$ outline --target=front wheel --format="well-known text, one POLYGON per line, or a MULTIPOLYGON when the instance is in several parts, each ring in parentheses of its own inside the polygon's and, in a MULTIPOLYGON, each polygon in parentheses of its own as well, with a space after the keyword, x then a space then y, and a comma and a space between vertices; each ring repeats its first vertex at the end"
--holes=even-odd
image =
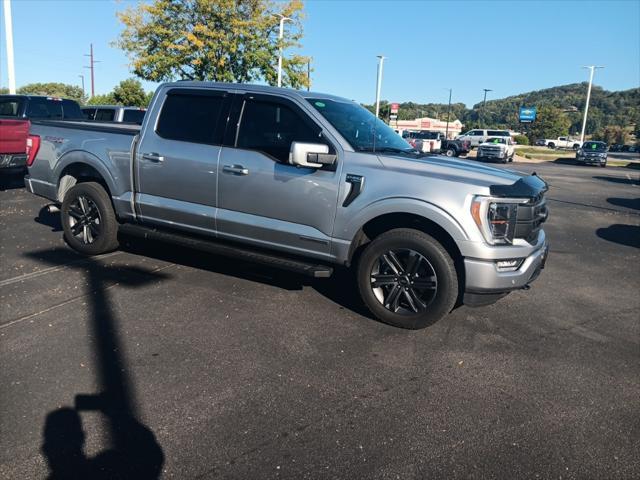
POLYGON ((115 249, 118 245, 117 239, 118 225, 112 205, 108 194, 100 184, 93 182, 79 183, 67 191, 63 201, 61 211, 61 217, 65 241, 75 250, 86 255, 98 255, 115 249))
POLYGON ((446 156, 448 157, 452 157, 456 156, 456 150, 452 148, 448 148, 445 153, 446 156))
POLYGON ((358 287, 364 303, 377 318, 384 322, 401 328, 412 329, 424 328, 438 321, 452 310, 456 302, 458 294, 458 281, 454 262, 442 245, 426 233, 411 229, 395 229, 382 234, 373 240, 365 249, 358 263, 357 272, 358 287))

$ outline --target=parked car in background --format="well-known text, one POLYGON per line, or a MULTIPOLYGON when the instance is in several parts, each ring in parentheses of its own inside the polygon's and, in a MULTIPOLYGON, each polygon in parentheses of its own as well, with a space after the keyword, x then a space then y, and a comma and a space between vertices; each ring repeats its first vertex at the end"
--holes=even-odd
POLYGON ((79 120, 83 118, 79 105, 76 101, 54 97, 31 95, 0 95, 0 170, 19 170, 24 168, 27 162, 27 142, 30 124, 29 119, 74 120, 79 120))
POLYGON ((261 263, 315 277, 330 277, 336 266, 351 267, 364 303, 376 317, 389 324, 412 329, 427 327, 451 311, 456 304, 483 305, 495 302, 509 292, 527 287, 543 270, 549 251, 543 225, 547 217, 546 183, 536 176, 416 152, 408 143, 361 105, 335 96, 256 85, 182 81, 160 85, 141 128, 131 125, 78 122, 75 126, 54 121, 33 122, 31 133, 43 140, 25 181, 29 191, 61 205, 61 223, 67 243, 85 255, 97 255, 117 248, 119 231, 261 263))
POLYGON ((458 157, 461 155, 466 155, 471 149, 471 142, 467 140, 447 139, 442 132, 436 132, 441 142, 441 147, 440 152, 449 157, 458 157))
POLYGON ((612 144, 609 148, 609 152, 621 152, 623 147, 623 145, 621 144, 612 144))
POLYGON ((511 138, 512 137, 493 137, 489 138, 478 146, 476 159, 480 161, 487 160, 494 160, 503 163, 512 162, 515 151, 515 144, 511 138))
POLYGON ((81 109, 85 119, 94 121, 107 122, 129 123, 141 125, 143 121, 146 110, 145 108, 135 107, 129 107, 113 105, 94 105, 90 106, 85 106, 81 109))
POLYGON ((546 146, 547 144, 547 140, 545 139, 536 139, 534 143, 535 146, 546 146))
POLYGON ((413 147, 417 150, 426 153, 440 153, 441 149, 441 141, 438 132, 406 130, 402 132, 402 137, 413 147))
POLYGON ((572 139, 569 137, 558 137, 554 139, 545 139, 547 146, 552 149, 559 148, 572 149, 577 150, 581 147, 582 143, 580 140, 572 139))
POLYGON ((598 165, 604 168, 607 163, 607 154, 608 148, 606 142, 596 141, 586 141, 576 153, 576 162, 581 164, 590 165, 598 165))
POLYGON ((478 146, 489 138, 492 137, 507 137, 511 138, 510 132, 506 130, 497 130, 475 129, 467 132, 456 137, 456 140, 469 141, 471 148, 477 147, 478 146))

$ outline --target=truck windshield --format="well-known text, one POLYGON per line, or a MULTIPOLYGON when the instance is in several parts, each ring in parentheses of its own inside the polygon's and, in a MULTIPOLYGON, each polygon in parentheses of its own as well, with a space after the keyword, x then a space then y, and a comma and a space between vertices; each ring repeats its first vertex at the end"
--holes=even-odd
POLYGON ((491 137, 493 138, 488 138, 485 142, 485 143, 498 144, 505 144, 506 142, 506 138, 502 137, 491 137))
POLYGON ((601 152, 606 150, 607 149, 607 145, 605 143, 601 142, 587 141, 589 142, 585 142, 582 148, 586 151, 597 151, 601 152))
POLYGON ((363 107, 351 102, 344 102, 327 99, 307 99, 312 106, 333 126, 356 151, 394 151, 413 152, 414 150, 405 140, 386 124, 369 111, 363 107))
POLYGON ((0 116, 4 116, 17 117, 18 113, 21 109, 20 107, 21 101, 20 99, 12 98, 0 98, 0 116))

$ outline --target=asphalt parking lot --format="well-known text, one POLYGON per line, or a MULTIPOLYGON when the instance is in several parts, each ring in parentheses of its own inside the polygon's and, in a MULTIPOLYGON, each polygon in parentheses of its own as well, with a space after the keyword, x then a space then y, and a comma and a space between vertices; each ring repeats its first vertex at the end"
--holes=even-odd
POLYGON ((47 202, 26 193, 18 178, 2 177, 0 192, 0 380, 0 478, 45 478, 49 473, 86 472, 81 478, 404 478, 640 478, 640 447, 640 176, 637 169, 518 163, 507 167, 536 172, 550 182, 550 217, 546 228, 552 247, 546 269, 529 291, 516 291, 493 306, 475 309, 461 307, 436 325, 421 331, 401 331, 370 319, 345 275, 318 281, 156 243, 129 242, 123 250, 96 258, 81 258, 63 244, 58 217, 41 209, 47 202))

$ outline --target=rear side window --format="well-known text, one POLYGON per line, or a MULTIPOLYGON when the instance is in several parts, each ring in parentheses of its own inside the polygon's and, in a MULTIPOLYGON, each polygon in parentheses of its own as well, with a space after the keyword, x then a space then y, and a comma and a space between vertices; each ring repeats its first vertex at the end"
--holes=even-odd
POLYGON ((26 114, 28 118, 43 119, 63 119, 63 114, 62 101, 36 97, 29 100, 26 114))
POLYGON ((156 129, 157 134, 166 139, 207 144, 220 144, 220 135, 216 135, 216 131, 223 107, 224 97, 220 95, 201 94, 186 92, 184 93, 170 93, 165 99, 156 129))
POLYGON ((144 118, 145 112, 144 110, 125 110, 123 114, 123 123, 132 123, 141 124, 144 118))
POLYGON ((63 118, 69 120, 80 120, 84 119, 82 112, 79 105, 76 101, 70 100, 62 100, 63 118))
POLYGON ((113 109, 98 109, 95 115, 95 120, 98 121, 113 121, 115 116, 115 110, 113 109))
POLYGON ((0 98, 0 116, 8 116, 17 117, 19 114, 21 103, 21 99, 9 98, 0 98))
POLYGON ((481 130, 472 130, 466 135, 473 136, 481 136, 483 135, 483 131, 481 130))
POLYGON ((85 120, 94 120, 95 118, 96 113, 96 109, 94 108, 83 108, 82 111, 85 120))
POLYGON ((283 103, 249 99, 245 102, 236 147, 241 148, 260 151, 283 163, 288 163, 290 149, 292 141, 314 143, 326 143, 321 140, 320 129, 310 124, 311 122, 283 103))

